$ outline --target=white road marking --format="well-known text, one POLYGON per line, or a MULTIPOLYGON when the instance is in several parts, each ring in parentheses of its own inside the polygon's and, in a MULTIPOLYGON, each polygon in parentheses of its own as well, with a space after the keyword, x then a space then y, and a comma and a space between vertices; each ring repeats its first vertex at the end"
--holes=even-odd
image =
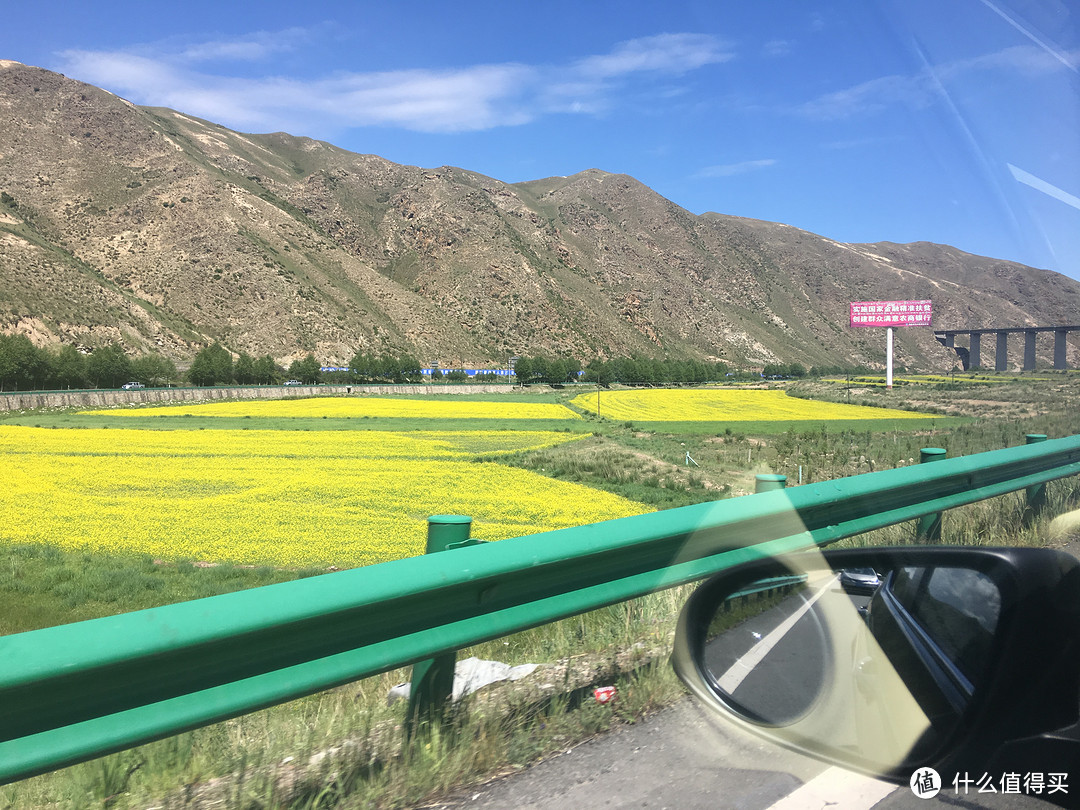
MULTIPOLYGON (((832 577, 802 606, 735 662, 729 668, 718 680, 718 686, 730 696, 747 676, 764 658, 783 637, 829 588, 839 577, 832 577)), ((752 633, 757 638, 762 638, 758 633, 752 633)))
POLYGON ((829 767, 773 805, 767 810, 816 810, 821 807, 830 810, 868 810, 894 791, 898 786, 838 767, 829 767))

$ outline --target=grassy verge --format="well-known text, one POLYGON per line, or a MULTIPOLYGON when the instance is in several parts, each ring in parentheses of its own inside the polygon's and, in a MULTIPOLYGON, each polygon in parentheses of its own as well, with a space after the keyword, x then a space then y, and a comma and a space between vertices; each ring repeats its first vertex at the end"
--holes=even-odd
POLYGON ((499 684, 462 702, 451 729, 403 746, 404 701, 388 704, 389 688, 409 677, 403 669, 284 705, 0 788, 0 808, 258 807, 263 808, 370 807, 414 807, 447 790, 487 779, 491 774, 513 770, 620 723, 633 722, 682 694, 665 660, 670 649, 671 623, 660 618, 676 614, 684 590, 656 594, 461 651, 459 659, 470 655, 513 663, 540 662, 544 665, 525 685, 499 684), (602 705, 591 698, 593 686, 616 685, 617 699, 602 705))
POLYGON ((760 436, 768 436, 791 431, 817 431, 823 428, 827 432, 840 432, 867 429, 868 423, 872 423, 874 432, 948 429, 971 420, 964 417, 929 416, 924 419, 831 420, 827 422, 812 420, 759 421, 753 420, 733 422, 659 422, 633 421, 620 423, 627 427, 643 431, 684 435, 699 435, 703 434, 724 435, 734 434, 760 436))
POLYGON ((595 423, 576 419, 481 419, 477 418, 439 419, 373 417, 271 418, 188 416, 155 416, 148 409, 145 415, 129 416, 68 413, 45 413, 34 415, 8 416, 1 423, 49 428, 176 430, 266 430, 289 431, 349 431, 364 430, 387 431, 488 431, 504 430, 588 433, 596 429, 595 423))
POLYGON ((325 573, 316 569, 293 570, 227 565, 204 566, 185 561, 164 563, 147 556, 130 556, 88 551, 73 552, 42 545, 4 546, 0 547, 0 634, 14 633, 189 600, 325 573))

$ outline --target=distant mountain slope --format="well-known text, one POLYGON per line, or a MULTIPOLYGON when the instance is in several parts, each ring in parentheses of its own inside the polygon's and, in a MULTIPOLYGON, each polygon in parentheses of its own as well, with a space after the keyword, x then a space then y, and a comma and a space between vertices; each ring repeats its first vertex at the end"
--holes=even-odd
MULTIPOLYGON (((885 348, 881 331, 847 328, 847 303, 855 299, 932 298, 939 327, 1074 323, 1080 310, 1080 284, 1058 274, 927 244, 845 245, 792 227, 718 214, 692 215, 632 178, 596 170, 512 185, 459 168, 420 169, 287 134, 247 135, 167 109, 138 107, 103 90, 16 62, 0 62, 0 331, 24 331, 40 343, 121 341, 133 349, 154 347, 183 360, 209 341, 286 360, 312 350, 325 362, 345 361, 356 351, 409 351, 426 361, 504 364, 513 354, 566 353, 582 358, 637 353, 720 358, 736 364, 880 362, 885 348)), ((955 360, 923 328, 898 337, 898 363, 949 369, 955 360)))

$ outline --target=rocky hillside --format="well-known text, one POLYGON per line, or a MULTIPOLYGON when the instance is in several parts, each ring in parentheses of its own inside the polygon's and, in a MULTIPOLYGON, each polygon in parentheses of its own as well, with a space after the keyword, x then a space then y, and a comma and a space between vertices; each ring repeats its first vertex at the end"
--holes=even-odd
MULTIPOLYGON (((1075 323, 1080 312, 1080 285, 1064 276, 935 245, 845 245, 789 226, 717 214, 693 215, 629 177, 597 171, 510 185, 460 168, 420 169, 287 134, 244 135, 176 111, 136 106, 103 90, 33 67, 0 60, 0 331, 28 333, 38 344, 122 342, 133 351, 154 347, 182 362, 207 342, 287 360, 311 351, 325 362, 345 361, 356 351, 410 351, 424 361, 499 365, 515 354, 568 353, 582 359, 636 353, 723 359, 736 365, 881 362, 885 350, 882 332, 847 328, 847 303, 856 299, 933 298, 938 327, 1075 323)), ((955 361, 924 328, 898 334, 898 363, 949 369, 955 361)), ((1070 361, 1080 362, 1080 347, 1072 345, 1070 361)))

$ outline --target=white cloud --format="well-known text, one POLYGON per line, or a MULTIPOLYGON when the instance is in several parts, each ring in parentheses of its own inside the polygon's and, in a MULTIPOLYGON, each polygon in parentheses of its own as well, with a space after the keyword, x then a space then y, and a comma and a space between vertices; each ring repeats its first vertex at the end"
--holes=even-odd
POLYGON ((785 56, 791 52, 792 44, 789 40, 775 39, 767 42, 763 45, 762 52, 765 57, 773 58, 785 56))
POLYGON ((247 128, 279 129, 309 123, 312 116, 336 126, 398 126, 421 132, 454 132, 525 123, 531 115, 514 102, 533 74, 529 68, 512 65, 482 66, 444 72, 416 70, 361 74, 343 74, 310 82, 286 78, 244 79, 205 75, 126 54, 68 52, 68 72, 144 104, 167 107, 229 125, 247 128))
POLYGON ((457 132, 523 124, 547 114, 598 114, 616 104, 620 92, 655 75, 666 79, 733 58, 711 35, 667 34, 624 42, 608 52, 561 66, 500 63, 441 70, 403 70, 365 73, 347 72, 310 79, 275 76, 245 78, 194 69, 195 64, 227 60, 251 62, 267 58, 276 51, 295 50, 310 37, 303 28, 280 32, 261 32, 230 41, 216 40, 149 54, 146 47, 116 52, 68 51, 61 54, 65 74, 97 84, 142 105, 165 106, 248 131, 281 129, 305 132, 363 126, 388 126, 423 132, 457 132))
POLYGON ((1034 43, 1048 55, 1075 73, 1080 71, 1077 66, 1078 62, 1075 54, 1068 54, 1053 44, 1046 41, 1027 26, 1005 12, 989 0, 980 1, 998 15, 1014 28, 1034 43))
POLYGON ((702 178, 709 178, 728 177, 747 173, 774 166, 779 162, 775 159, 760 159, 707 167, 697 172, 695 176, 702 178))
POLYGON ((898 134, 883 136, 873 136, 858 138, 844 139, 827 142, 822 144, 823 148, 835 150, 843 150, 856 149, 869 146, 879 146, 885 144, 898 142, 903 139, 903 135, 898 134))
POLYGON ((672 74, 679 74, 711 64, 727 61, 733 58, 734 54, 727 50, 712 36, 695 34, 664 34, 656 36, 631 40, 620 44, 609 54, 589 57, 578 62, 578 73, 600 79, 619 77, 638 72, 656 72, 672 74))
POLYGON ((1076 52, 1052 52, 1029 46, 1012 46, 992 53, 950 63, 937 69, 939 73, 946 75, 960 74, 977 70, 1003 70, 1033 76, 1055 72, 1065 67, 1075 72, 1080 61, 1080 55, 1076 52))
POLYGON ((311 40, 312 31, 304 28, 294 28, 281 31, 270 32, 260 31, 232 40, 216 40, 191 44, 177 54, 185 61, 193 62, 216 61, 257 61, 266 59, 275 54, 293 51, 311 40))
MULTIPOLYGON (((899 104, 915 109, 926 107, 941 95, 941 82, 956 79, 973 73, 1000 71, 1031 76, 1045 75, 1061 70, 1063 64, 1059 56, 1032 46, 1016 46, 980 56, 929 67, 911 75, 891 75, 872 79, 845 89, 825 94, 800 106, 797 111, 811 118, 837 119, 874 112, 899 104)), ((1077 62, 1077 54, 1067 54, 1064 66, 1077 62)))
POLYGON ((870 80, 839 91, 825 94, 801 106, 798 111, 809 117, 829 119, 844 118, 860 113, 875 112, 898 103, 917 108, 928 106, 934 95, 934 81, 928 73, 914 76, 891 75, 870 80))

